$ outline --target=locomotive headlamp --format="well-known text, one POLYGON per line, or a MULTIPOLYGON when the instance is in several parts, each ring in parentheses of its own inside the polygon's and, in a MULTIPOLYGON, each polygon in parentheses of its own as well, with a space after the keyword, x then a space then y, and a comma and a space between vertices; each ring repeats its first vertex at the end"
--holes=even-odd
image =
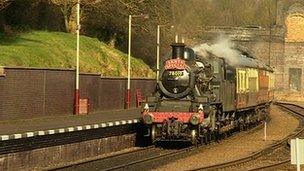
POLYGON ((149 112, 149 106, 147 102, 144 107, 144 112, 149 112))
POLYGON ((201 103, 198 108, 198 111, 201 112, 204 110, 203 105, 201 103))
POLYGON ((190 119, 190 123, 193 125, 195 125, 199 124, 200 120, 200 116, 197 114, 193 114, 190 119))
POLYGON ((143 120, 145 124, 152 124, 154 120, 154 119, 153 115, 149 114, 145 114, 144 116, 143 114, 143 120))

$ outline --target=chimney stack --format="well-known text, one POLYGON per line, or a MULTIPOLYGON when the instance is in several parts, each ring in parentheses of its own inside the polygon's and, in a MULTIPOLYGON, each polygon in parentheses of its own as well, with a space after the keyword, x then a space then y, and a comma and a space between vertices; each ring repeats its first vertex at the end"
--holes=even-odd
POLYGON ((172 50, 172 59, 182 59, 184 58, 185 44, 183 43, 173 43, 171 44, 172 50))

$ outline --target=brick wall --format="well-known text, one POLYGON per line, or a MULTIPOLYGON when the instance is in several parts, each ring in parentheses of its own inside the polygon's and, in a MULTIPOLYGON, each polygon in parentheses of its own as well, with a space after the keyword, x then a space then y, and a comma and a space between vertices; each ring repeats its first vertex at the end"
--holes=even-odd
POLYGON ((276 77, 275 84, 276 89, 280 91, 286 88, 284 74, 285 61, 284 56, 285 40, 284 33, 285 33, 282 29, 273 27, 270 31, 269 28, 253 28, 231 27, 205 27, 202 31, 198 37, 200 37, 202 42, 209 42, 213 40, 221 34, 229 35, 230 39, 237 45, 243 46, 249 49, 253 54, 256 57, 262 61, 266 64, 274 68, 276 77))
POLYGON ((304 79, 303 75, 304 71, 303 72, 304 66, 304 42, 300 43, 294 42, 287 42, 289 43, 285 43, 284 60, 284 67, 283 69, 284 71, 282 76, 284 81, 283 80, 284 88, 282 93, 281 91, 280 97, 283 101, 284 99, 291 100, 304 100, 304 79), (301 87, 300 91, 296 91, 292 88, 290 80, 290 74, 294 74, 293 73, 289 73, 289 69, 295 69, 293 68, 302 69, 302 71, 301 78, 297 78, 300 80, 301 87), (295 94, 292 97, 291 94, 295 94))
MULTIPOLYGON (((75 72, 72 70, 28 69, 24 68, 5 68, 3 74, 0 73, 0 119, 2 120, 26 118, 57 115, 64 115, 73 114, 74 104, 75 72)), ((126 86, 126 78, 101 78, 100 75, 88 74, 82 74, 80 77, 80 82, 81 98, 89 98, 91 103, 90 110, 91 112, 95 112, 104 110, 123 109, 124 105, 126 86)), ((148 95, 153 92, 155 85, 155 81, 150 79, 131 79, 132 107, 135 107, 135 90, 140 89, 143 95, 148 95)))
POLYGON ((303 42, 304 40, 304 34, 303 30, 304 26, 304 15, 299 13, 293 13, 295 14, 288 15, 286 19, 286 26, 287 30, 286 35, 286 41, 289 42, 303 42))

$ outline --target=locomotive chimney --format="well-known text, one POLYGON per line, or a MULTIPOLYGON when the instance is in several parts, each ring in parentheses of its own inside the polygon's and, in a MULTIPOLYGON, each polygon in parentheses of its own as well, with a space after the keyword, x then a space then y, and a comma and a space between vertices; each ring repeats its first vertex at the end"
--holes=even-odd
POLYGON ((185 44, 183 43, 173 43, 171 44, 172 50, 172 59, 182 59, 184 58, 185 44))

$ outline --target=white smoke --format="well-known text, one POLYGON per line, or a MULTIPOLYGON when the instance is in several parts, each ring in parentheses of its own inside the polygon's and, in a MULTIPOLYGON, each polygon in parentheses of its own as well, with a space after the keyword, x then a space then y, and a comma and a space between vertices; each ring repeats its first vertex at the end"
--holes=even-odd
POLYGON ((215 39, 214 43, 210 45, 206 43, 201 44, 194 47, 193 50, 198 54, 204 57, 205 57, 210 53, 216 56, 224 58, 229 63, 232 65, 236 63, 238 61, 239 57, 241 54, 241 52, 235 49, 235 44, 230 40, 228 36, 221 34, 215 39))

